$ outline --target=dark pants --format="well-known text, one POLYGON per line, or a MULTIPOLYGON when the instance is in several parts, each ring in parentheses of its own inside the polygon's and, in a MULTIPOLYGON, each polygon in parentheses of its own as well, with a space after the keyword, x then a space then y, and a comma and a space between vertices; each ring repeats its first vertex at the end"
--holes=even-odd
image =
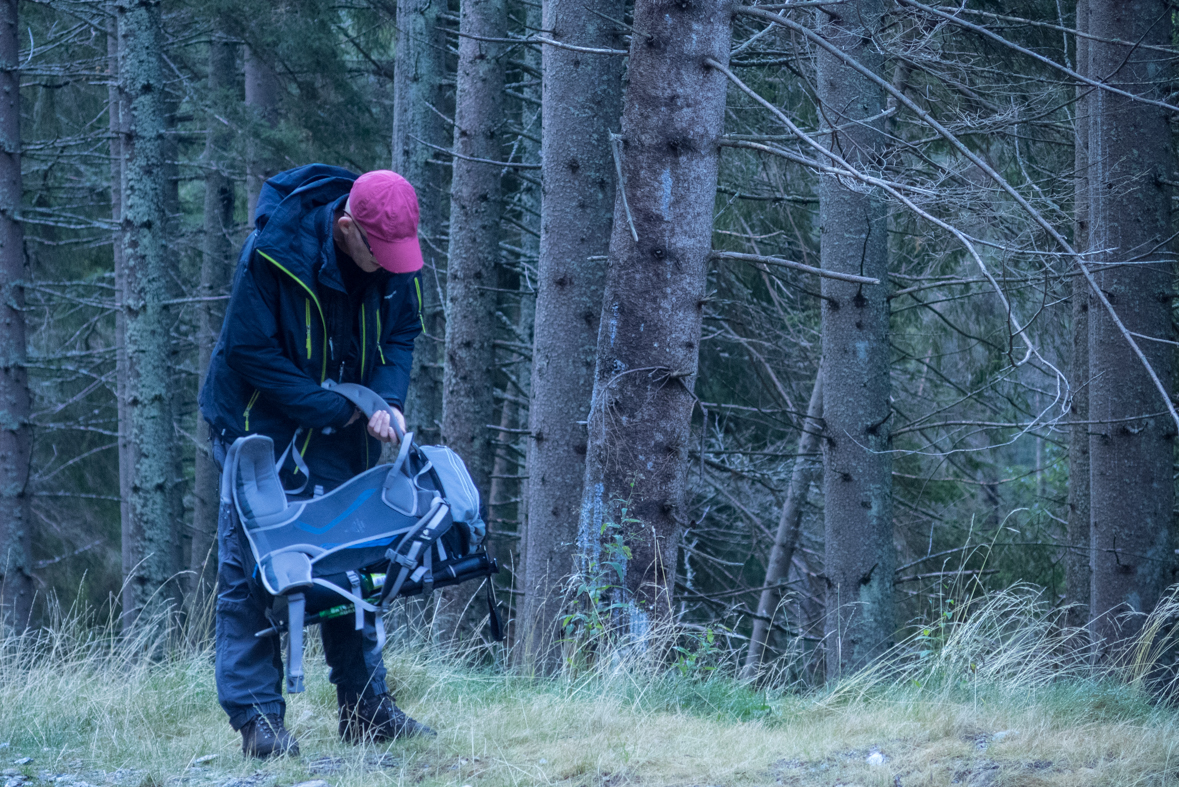
MULTIPOLYGON (((242 557, 242 543, 235 531, 236 514, 231 507, 222 505, 218 525, 218 592, 216 608, 216 657, 215 674, 219 702, 228 715, 232 726, 237 730, 258 714, 285 715, 285 702, 282 695, 283 662, 279 636, 255 637, 255 633, 270 627, 263 600, 252 590, 242 557)), ((354 627, 355 617, 349 615, 328 620, 320 625, 326 661, 330 668, 330 681, 336 686, 339 702, 355 703, 358 699, 377 697, 387 692, 382 654, 377 647, 376 630, 370 616, 366 616, 366 626, 359 632, 354 627)), ((215 439, 212 453, 219 467, 224 463, 226 445, 215 439)))

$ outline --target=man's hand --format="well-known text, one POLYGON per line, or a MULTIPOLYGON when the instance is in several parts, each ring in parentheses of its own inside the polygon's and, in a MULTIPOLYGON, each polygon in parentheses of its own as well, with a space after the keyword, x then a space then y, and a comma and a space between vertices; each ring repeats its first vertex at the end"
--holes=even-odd
POLYGON ((384 442, 398 443, 398 432, 404 434, 406 427, 404 415, 394 407, 393 416, 396 420, 397 430, 391 422, 389 413, 385 411, 376 411, 367 424, 368 433, 375 438, 384 442))

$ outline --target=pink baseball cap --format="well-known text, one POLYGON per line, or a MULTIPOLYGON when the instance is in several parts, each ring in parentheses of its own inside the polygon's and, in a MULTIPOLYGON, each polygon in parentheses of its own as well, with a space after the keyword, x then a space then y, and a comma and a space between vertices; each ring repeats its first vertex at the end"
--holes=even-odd
POLYGON ((350 193, 349 211, 364 231, 376 261, 381 267, 394 273, 408 273, 420 270, 424 264, 418 238, 419 206, 415 190, 403 177, 389 170, 375 170, 362 175, 355 181, 350 193))

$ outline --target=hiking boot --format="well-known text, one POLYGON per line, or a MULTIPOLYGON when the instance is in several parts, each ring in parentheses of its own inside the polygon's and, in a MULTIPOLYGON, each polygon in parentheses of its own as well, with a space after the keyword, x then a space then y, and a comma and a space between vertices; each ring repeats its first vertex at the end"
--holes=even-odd
POLYGON ((402 738, 417 736, 433 736, 437 734, 430 728, 411 718, 398 708, 387 693, 374 698, 362 699, 355 703, 344 702, 340 704, 339 734, 348 743, 358 743, 368 741, 380 743, 402 738))
POLYGON ((243 741, 242 747, 244 755, 260 759, 264 759, 277 755, 299 756, 299 747, 297 741, 285 728, 282 718, 272 713, 253 717, 240 728, 243 741))

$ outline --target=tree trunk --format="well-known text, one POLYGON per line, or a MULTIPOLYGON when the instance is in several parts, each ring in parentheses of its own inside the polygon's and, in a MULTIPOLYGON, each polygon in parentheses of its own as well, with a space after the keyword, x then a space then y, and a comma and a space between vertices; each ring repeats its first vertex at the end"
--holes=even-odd
MULTIPOLYGON (((891 494, 889 342, 889 311, 885 286, 860 285, 827 278, 822 279, 822 365, 825 430, 824 471, 827 676, 831 680, 865 665, 889 647, 894 633, 893 605, 894 551, 891 494)), ((826 145, 856 167, 878 169, 888 140, 883 132, 884 90, 828 52, 817 52, 817 85, 822 130, 826 145)), ((888 272, 887 206, 882 194, 849 188, 833 176, 821 176, 819 188, 822 268, 885 280, 888 272)), ((882 72, 882 56, 872 40, 881 23, 883 0, 852 0, 831 12, 819 11, 817 31, 840 50, 876 73, 882 72)))
POLYGON ((20 41, 17 0, 3 0, 4 13, 0 18, 0 93, 3 109, 0 113, 0 631, 9 625, 22 630, 29 622, 34 591, 31 575, 31 528, 28 487, 32 437, 29 388, 27 380, 23 282, 26 276, 22 229, 19 220, 22 195, 19 66, 20 41))
POLYGON ((445 324, 441 287, 445 271, 445 226, 447 195, 444 180, 445 168, 428 162, 450 143, 450 134, 441 115, 445 96, 446 50, 445 31, 438 19, 440 5, 429 0, 399 0, 397 7, 397 52, 394 81, 393 169, 414 185, 419 197, 420 227, 424 265, 421 276, 424 331, 415 344, 413 366, 405 413, 409 427, 421 444, 439 443, 442 414, 442 377, 445 324))
POLYGON ((726 0, 673 4, 641 0, 635 6, 629 77, 617 150, 623 174, 618 184, 598 340, 593 394, 589 417, 587 463, 578 538, 583 567, 599 562, 603 524, 618 525, 631 556, 606 555, 623 563, 622 600, 628 606, 630 630, 642 644, 652 616, 665 618, 670 612, 681 524, 685 521, 687 459, 710 246, 718 164, 718 140, 722 135, 727 81, 723 74, 706 66, 706 60, 728 63, 732 5, 726 0))
POLYGON ((798 539, 809 486, 820 476, 822 464, 812 456, 818 452, 823 416, 823 384, 821 372, 816 378, 799 442, 798 451, 767 566, 764 584, 760 597, 742 673, 742 680, 752 680, 758 676, 766 647, 773 618, 778 610, 798 539))
MULTIPOLYGON (((621 110, 621 57, 587 54, 546 45, 542 54, 544 133, 542 140, 542 204, 530 405, 526 538, 521 626, 522 658, 546 673, 559 665, 559 650, 553 646, 560 629, 562 585, 575 566, 578 515, 585 473, 586 439, 585 426, 593 384, 594 357, 601 310, 614 199, 614 170, 609 134, 616 129, 621 110)), ((618 49, 621 38, 618 26, 605 18, 623 18, 622 0, 598 0, 588 5, 577 0, 547 0, 541 27, 557 41, 583 47, 618 49)))
MULTIPOLYGON (((233 180, 226 175, 227 158, 232 141, 232 129, 219 120, 213 112, 207 119, 209 130, 203 158, 205 178, 203 244, 199 291, 200 298, 211 299, 227 292, 234 267, 235 258, 232 240, 235 191, 233 180)), ((208 423, 198 415, 195 460, 193 531, 190 565, 192 573, 193 603, 199 603, 212 590, 216 575, 216 529, 218 516, 220 474, 210 452, 208 423)), ((214 107, 227 104, 235 84, 236 46, 225 35, 215 36, 209 47, 209 89, 214 107)), ((198 306, 198 387, 203 383, 224 316, 224 304, 218 301, 204 300, 198 306)))
MULTIPOLYGON (((491 430, 487 428, 494 418, 494 347, 497 268, 503 207, 500 167, 471 159, 499 161, 503 156, 501 138, 504 115, 504 46, 476 39, 503 39, 506 34, 506 0, 464 0, 461 12, 453 149, 454 153, 448 257, 445 353, 442 430, 443 441, 463 457, 482 496, 487 499, 494 460, 491 430)), ((458 615, 470 594, 455 587, 441 592, 436 628, 447 639, 457 632, 458 615)))
MULTIPOLYGON (((110 172, 111 216, 113 227, 112 254, 116 285, 114 296, 115 306, 116 386, 118 429, 117 445, 119 474, 120 520, 125 533, 131 518, 130 504, 133 463, 127 406, 126 386, 128 373, 123 283, 125 279, 123 228, 122 222, 123 204, 122 190, 124 137, 126 133, 126 114, 125 98, 119 84, 119 17, 116 7, 112 2, 107 36, 108 66, 110 83, 108 89, 108 124, 111 136, 110 149, 110 172)), ((124 537, 121 544, 121 556, 125 577, 128 565, 132 565, 131 540, 124 537)))
MULTIPOLYGON (((1069 430, 1069 481, 1065 561, 1066 587, 1065 591, 1066 621, 1069 626, 1080 627, 1088 623, 1091 575, 1089 562, 1090 526, 1090 490, 1089 425, 1085 423, 1089 413, 1089 331, 1088 322, 1089 286, 1083 277, 1075 276, 1072 283, 1071 366, 1072 397, 1069 417, 1076 422, 1069 430)), ((1074 248, 1083 251, 1088 249, 1089 184, 1088 177, 1089 86, 1079 85, 1076 89, 1075 121, 1074 228, 1074 248)), ((1089 40, 1081 35, 1076 35, 1076 70, 1083 75, 1088 75, 1089 40)), ((1076 7, 1076 25, 1079 33, 1088 33, 1088 0, 1078 0, 1076 7)))
POLYGON ((119 0, 119 84, 126 110, 122 178, 122 280, 117 284, 122 291, 126 353, 126 417, 132 455, 129 518, 123 522, 125 584, 123 598, 125 624, 130 625, 143 613, 177 599, 176 584, 179 526, 174 520, 170 494, 175 450, 172 407, 169 396, 170 350, 166 283, 169 267, 166 231, 165 135, 167 119, 161 54, 163 42, 159 3, 154 0, 119 0))
MULTIPOLYGON (((1135 633, 1174 576, 1170 532, 1172 526, 1174 425, 1156 388, 1101 305, 1091 298, 1089 311, 1090 407, 1090 426, 1091 490, 1092 631, 1108 647, 1115 639, 1135 633)), ((1089 97, 1090 245, 1096 280, 1129 332, 1166 341, 1172 340, 1173 255, 1171 243, 1170 204, 1174 166, 1168 115, 1160 109, 1097 89, 1089 97)), ((1089 0, 1089 73, 1122 90, 1160 100, 1166 97, 1172 77, 1169 60, 1125 42, 1167 47, 1171 40, 1171 12, 1163 0, 1089 0)), ((1139 341, 1158 377, 1170 387, 1173 349, 1160 341, 1139 341)))
MULTIPOLYGON (((252 118, 258 125, 273 128, 278 122, 277 114, 279 91, 279 82, 277 76, 269 64, 264 61, 253 48, 247 45, 245 49, 244 70, 245 103, 252 118)), ((265 181, 278 170, 268 154, 268 146, 253 134, 247 143, 246 181, 249 225, 253 226, 256 208, 261 188, 265 181)))

